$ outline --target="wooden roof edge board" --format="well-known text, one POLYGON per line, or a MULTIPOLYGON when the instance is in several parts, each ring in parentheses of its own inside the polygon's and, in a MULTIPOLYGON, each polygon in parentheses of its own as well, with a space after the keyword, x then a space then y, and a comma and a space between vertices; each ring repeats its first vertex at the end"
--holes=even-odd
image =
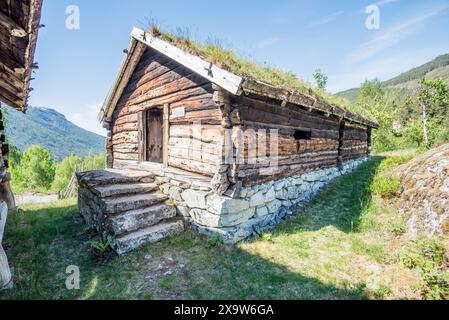
POLYGON ((32 70, 34 63, 34 57, 37 41, 40 24, 42 5, 42 0, 30 0, 30 10, 29 14, 30 18, 28 21, 28 29, 29 41, 25 55, 26 69, 24 76, 25 86, 25 90, 26 97, 23 102, 22 112, 25 112, 27 108, 27 100, 29 92, 31 92, 29 84, 30 85, 32 70))
POLYGON ((191 54, 169 43, 151 35, 151 34, 141 29, 134 27, 131 33, 132 37, 137 40, 160 52, 181 64, 210 81, 218 85, 232 94, 236 95, 239 93, 243 80, 241 77, 216 66, 212 63, 208 62, 197 56, 191 54))
POLYGON ((11 107, 15 109, 20 110, 21 106, 20 106, 19 102, 10 100, 9 98, 1 94, 0 95, 0 107, 2 102, 11 107))
POLYGON ((247 93, 251 93, 263 96, 282 101, 290 100, 291 93, 287 90, 282 89, 256 80, 249 79, 245 79, 242 85, 243 92, 247 93))
MULTIPOLYGON (((373 127, 378 128, 377 124, 360 116, 356 116, 345 109, 337 106, 332 105, 325 101, 297 91, 292 91, 281 88, 256 80, 241 77, 218 67, 167 42, 162 40, 139 28, 134 27, 131 33, 132 40, 137 41, 148 46, 170 58, 234 95, 249 94, 253 94, 278 100, 284 104, 288 102, 314 110, 322 112, 328 115, 334 115, 341 118, 345 118, 350 121, 373 127)), ((106 119, 110 119, 120 96, 128 82, 134 70, 135 65, 128 71, 128 63, 131 58, 131 51, 128 49, 128 54, 124 59, 121 66, 120 71, 108 96, 98 116, 99 121, 102 122, 106 119), (129 77, 123 77, 125 73, 128 73, 129 77)))
POLYGON ((338 117, 343 118, 352 122, 361 124, 367 126, 378 128, 378 125, 373 121, 366 119, 363 117, 338 106, 329 104, 329 103, 323 100, 317 99, 299 92, 290 92, 287 90, 278 88, 274 86, 255 80, 249 79, 245 79, 242 85, 242 88, 245 93, 250 93, 282 101, 288 100, 288 102, 313 110, 316 110, 324 113, 328 115, 334 115, 338 117))
POLYGON ((101 122, 111 117, 112 114, 120 97, 137 65, 144 51, 145 47, 144 45, 139 43, 136 39, 132 38, 131 37, 128 47, 127 51, 124 56, 120 65, 119 72, 106 98, 98 116, 98 120, 101 122))

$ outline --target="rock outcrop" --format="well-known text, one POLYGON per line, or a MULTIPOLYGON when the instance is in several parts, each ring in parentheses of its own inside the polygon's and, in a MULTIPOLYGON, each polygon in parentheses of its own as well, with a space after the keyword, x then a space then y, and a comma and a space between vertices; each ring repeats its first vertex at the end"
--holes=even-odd
POLYGON ((393 174, 401 180, 401 188, 399 192, 399 200, 398 204, 401 212, 406 219, 409 231, 413 233, 430 236, 438 234, 449 234, 449 143, 430 151, 395 169, 393 174))

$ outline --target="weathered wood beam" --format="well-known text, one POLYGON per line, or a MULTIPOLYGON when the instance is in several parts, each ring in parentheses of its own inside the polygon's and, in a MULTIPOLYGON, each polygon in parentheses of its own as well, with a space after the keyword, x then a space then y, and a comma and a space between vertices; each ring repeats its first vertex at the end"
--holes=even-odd
POLYGON ((0 26, 10 31, 11 36, 21 38, 26 36, 27 34, 26 30, 9 17, 1 12, 0 13, 0 26))
POLYGON ((122 61, 119 73, 107 98, 106 99, 98 117, 101 122, 105 118, 111 117, 114 110, 133 73, 145 50, 145 46, 134 39, 132 39, 127 50, 125 55, 122 61))
POLYGON ((237 94, 240 89, 242 78, 225 70, 218 67, 211 63, 204 60, 185 51, 158 38, 154 37, 149 33, 138 28, 134 28, 131 33, 132 37, 171 58, 212 82, 218 85, 233 94, 237 94))
POLYGON ((243 92, 248 95, 254 95, 262 97, 267 97, 276 100, 280 102, 280 106, 285 107, 288 102, 297 105, 307 108, 311 111, 314 110, 321 112, 328 116, 333 115, 338 117, 342 117, 352 122, 376 128, 378 128, 378 124, 359 115, 350 112, 337 106, 332 105, 323 100, 316 99, 300 92, 292 92, 288 90, 280 88, 258 81, 250 79, 246 79, 242 85, 243 92))
POLYGON ((4 96, 0 91, 0 98, 1 102, 2 102, 13 108, 18 109, 16 110, 21 110, 21 101, 18 101, 14 99, 12 101, 10 97, 8 97, 4 96))
POLYGON ((24 74, 26 68, 25 65, 14 59, 13 57, 9 56, 2 52, 0 52, 0 64, 1 64, 8 70, 19 76, 24 74))
POLYGON ((170 133, 170 108, 169 104, 164 104, 163 113, 163 165, 166 169, 167 166, 168 168, 169 145, 170 133))

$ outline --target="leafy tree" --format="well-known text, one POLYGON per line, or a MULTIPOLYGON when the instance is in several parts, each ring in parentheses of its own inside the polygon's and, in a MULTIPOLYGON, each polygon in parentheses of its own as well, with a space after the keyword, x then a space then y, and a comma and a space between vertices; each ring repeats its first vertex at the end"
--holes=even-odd
POLYGON ((422 145, 423 141, 423 126, 421 121, 415 121, 408 123, 408 124, 404 131, 405 131, 405 138, 409 143, 418 145, 419 148, 422 145))
POLYGON ((57 191, 63 191, 67 188, 74 173, 78 172, 94 170, 99 169, 104 169, 105 165, 105 159, 104 155, 90 155, 85 158, 78 157, 74 154, 69 155, 71 156, 65 158, 62 162, 56 165, 56 172, 54 180, 52 184, 52 190, 57 191))
POLYGON ((324 91, 327 85, 328 78, 320 69, 316 69, 313 75, 314 78, 316 82, 318 88, 324 91))
POLYGON ((440 122, 444 122, 445 118, 444 115, 447 111, 449 104, 449 90, 447 85, 443 79, 426 80, 426 78, 422 78, 419 83, 421 87, 418 93, 418 99, 421 105, 422 109, 423 130, 424 140, 426 147, 430 145, 429 137, 428 118, 429 116, 435 118, 435 121, 440 122))
POLYGON ((374 150, 379 152, 392 150, 396 148, 396 143, 393 130, 393 122, 397 114, 391 110, 385 99, 385 95, 382 87, 378 79, 365 81, 361 86, 359 97, 353 106, 353 111, 363 114, 375 120, 379 123, 379 129, 373 130, 372 135, 374 150))
POLYGON ((55 172, 55 167, 51 157, 50 151, 39 145, 34 145, 26 150, 23 154, 20 161, 20 165, 16 167, 14 171, 15 175, 13 178, 18 186, 26 190, 48 190, 50 187, 54 178, 55 172))
POLYGON ((382 85, 379 79, 377 78, 376 78, 372 80, 366 80, 361 86, 360 91, 360 95, 362 98, 377 99, 383 98, 385 95, 382 85))
POLYGON ((66 189, 73 175, 79 168, 82 163, 82 159, 74 154, 67 157, 60 163, 56 165, 56 170, 54 180, 52 184, 52 190, 57 191, 62 191, 66 189))

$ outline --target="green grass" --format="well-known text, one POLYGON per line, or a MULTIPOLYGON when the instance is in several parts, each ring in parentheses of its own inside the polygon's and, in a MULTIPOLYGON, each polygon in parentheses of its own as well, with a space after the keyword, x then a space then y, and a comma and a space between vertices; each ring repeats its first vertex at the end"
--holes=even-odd
MULTIPOLYGON (((382 158, 375 158, 353 173, 339 179, 330 185, 316 198, 299 211, 296 217, 281 224, 276 231, 234 246, 228 246, 214 238, 204 238, 189 230, 178 236, 155 244, 148 245, 126 256, 107 255, 100 260, 90 244, 96 239, 78 217, 74 200, 59 201, 50 205, 24 207, 24 212, 10 217, 4 242, 11 264, 15 269, 15 289, 1 296, 0 299, 362 299, 421 298, 424 293, 422 275, 417 266, 423 261, 441 262, 441 251, 438 246, 429 244, 421 245, 417 255, 409 259, 412 265, 405 263, 405 253, 401 256, 404 244, 397 234, 397 228, 389 229, 387 222, 395 218, 395 212, 368 190, 382 162, 382 158), (80 290, 66 290, 66 268, 71 265, 79 266, 81 277, 80 290)), ((431 271, 423 275, 429 278, 427 288, 435 287, 427 297, 438 297, 440 278, 435 278, 431 271)))

